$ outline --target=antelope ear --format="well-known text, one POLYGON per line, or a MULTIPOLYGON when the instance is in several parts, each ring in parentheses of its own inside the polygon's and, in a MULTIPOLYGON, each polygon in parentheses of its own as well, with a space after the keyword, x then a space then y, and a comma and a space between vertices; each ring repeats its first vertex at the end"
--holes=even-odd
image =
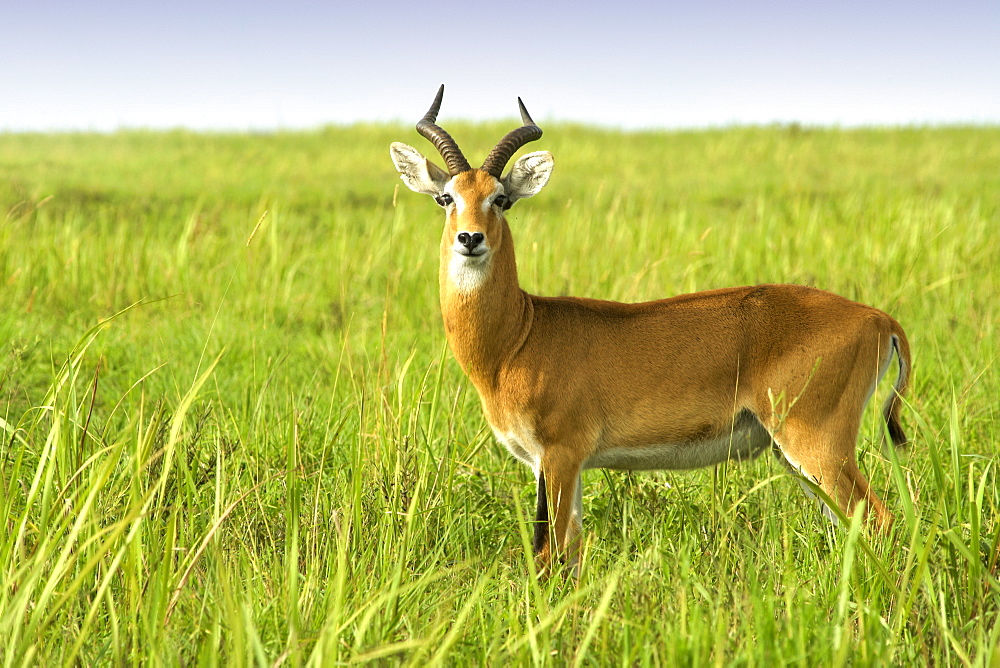
POLYGON ((505 192, 511 203, 515 200, 530 197, 538 193, 548 183, 554 164, 554 160, 550 151, 539 151, 527 154, 518 159, 508 174, 501 179, 505 192))
POLYGON ((405 144, 398 142, 393 142, 390 146, 390 156, 404 183, 413 191, 434 196, 440 195, 443 191, 445 185, 451 178, 449 174, 434 164, 415 149, 405 144))

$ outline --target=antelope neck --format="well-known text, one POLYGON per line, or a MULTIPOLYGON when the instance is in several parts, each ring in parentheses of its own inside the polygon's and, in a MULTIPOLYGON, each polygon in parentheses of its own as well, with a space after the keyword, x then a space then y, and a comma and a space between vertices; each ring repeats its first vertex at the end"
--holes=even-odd
POLYGON ((456 359, 481 393, 494 388, 500 368, 521 347, 531 327, 533 308, 529 296, 519 287, 512 238, 508 227, 504 222, 499 247, 493 250, 485 276, 473 290, 461 290, 454 284, 448 267, 454 256, 448 232, 442 242, 440 277, 440 301, 447 339, 456 359))

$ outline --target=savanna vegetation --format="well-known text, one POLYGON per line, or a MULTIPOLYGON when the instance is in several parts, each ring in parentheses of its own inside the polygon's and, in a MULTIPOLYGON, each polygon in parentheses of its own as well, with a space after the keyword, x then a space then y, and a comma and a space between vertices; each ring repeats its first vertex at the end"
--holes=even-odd
MULTIPOLYGON (((254 135, 132 131, 112 134, 0 134, 0 661, 5 665, 326 665, 372 661, 412 664, 736 665, 1000 665, 1000 494, 998 490, 1000 269, 1000 128, 815 129, 795 126, 633 134, 554 124, 531 150, 552 149, 557 167, 546 191, 510 210, 522 285, 530 291, 636 301, 728 285, 789 281, 828 289, 894 314, 909 334, 916 368, 902 420, 912 443, 898 452, 880 448, 883 428, 873 401, 859 439, 861 467, 898 519, 890 536, 873 535, 859 521, 834 529, 773 458, 693 472, 586 473, 584 569, 580 578, 535 579, 528 523, 535 503, 532 475, 493 440, 470 385, 447 352, 437 307, 438 207, 402 186, 387 155, 390 140, 430 149, 409 127, 364 126, 254 135)), ((509 125, 448 125, 472 160, 488 150, 509 125)))

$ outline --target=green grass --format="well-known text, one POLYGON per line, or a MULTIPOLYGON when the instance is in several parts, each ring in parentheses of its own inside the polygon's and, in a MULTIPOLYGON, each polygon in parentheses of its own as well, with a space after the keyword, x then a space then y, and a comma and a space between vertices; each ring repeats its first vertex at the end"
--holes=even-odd
MULTIPOLYGON (((623 474, 592 471, 585 476, 585 565, 581 579, 534 580, 527 525, 535 497, 530 473, 492 440, 473 391, 447 352, 437 307, 437 251, 442 216, 434 203, 401 187, 387 154, 390 140, 430 149, 410 128, 362 126, 305 133, 242 135, 125 132, 109 135, 0 135, 0 662, 4 664, 326 665, 352 662, 676 665, 997 665, 1000 660, 1000 494, 997 482, 1000 246, 1000 128, 832 130, 776 127, 631 135, 554 125, 536 146, 554 151, 557 169, 546 191, 511 210, 523 286, 530 291, 640 301, 694 290, 767 281, 812 284, 886 310, 904 324, 914 350, 914 384, 902 419, 913 445, 887 459, 878 447, 882 427, 872 407, 859 440, 860 464, 898 519, 893 537, 873 538, 857 523, 834 530, 779 465, 770 460, 684 473, 623 474)), ((449 125, 474 162, 509 127, 449 125)))

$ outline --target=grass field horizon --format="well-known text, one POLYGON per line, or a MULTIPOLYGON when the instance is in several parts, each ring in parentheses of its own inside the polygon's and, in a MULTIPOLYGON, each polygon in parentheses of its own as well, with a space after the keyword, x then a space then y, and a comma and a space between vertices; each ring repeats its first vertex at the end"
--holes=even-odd
MULTIPOLYGON (((912 443, 899 451, 880 449, 882 389, 867 411, 858 446, 861 467, 898 520, 890 538, 872 537, 858 521, 835 529, 772 458, 691 472, 585 473, 584 569, 580 579, 534 579, 528 525, 534 498, 532 475, 493 440, 473 390, 447 350, 436 299, 440 209, 401 184, 387 154, 391 140, 433 150, 410 126, 368 125, 256 134, 139 131, 0 135, 0 570, 0 661, 4 666, 74 664, 323 665, 364 662, 673 665, 1000 665, 1000 493, 997 489, 1000 212, 1000 127, 940 127, 842 129, 784 126, 627 133, 555 123, 532 148, 553 150, 557 166, 545 191, 510 210, 522 287, 532 293, 640 301, 711 288, 772 282, 809 284, 882 309, 901 321, 913 348, 914 376, 901 421, 912 443)), ((509 129, 508 124, 448 125, 473 164, 509 129)))

